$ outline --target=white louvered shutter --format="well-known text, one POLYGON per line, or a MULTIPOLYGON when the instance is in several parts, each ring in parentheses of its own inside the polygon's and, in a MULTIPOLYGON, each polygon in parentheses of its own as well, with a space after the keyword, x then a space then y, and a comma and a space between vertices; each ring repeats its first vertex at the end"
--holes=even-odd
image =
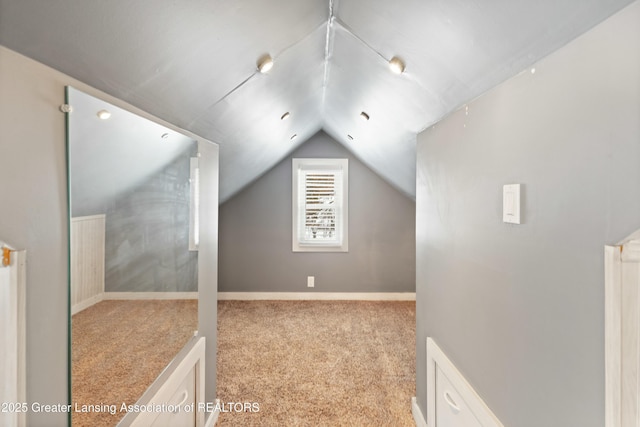
MULTIPOLYGON (((297 187, 294 191, 297 200, 294 206, 294 218, 296 239, 299 250, 308 251, 320 248, 325 248, 319 250, 329 250, 344 251, 345 224, 346 220, 345 213, 346 194, 345 187, 346 159, 298 159, 293 160, 298 160, 297 168, 294 169, 294 183, 297 187), (304 164, 305 160, 310 160, 304 164)), ((296 244, 294 240, 294 250, 296 250, 296 244)))

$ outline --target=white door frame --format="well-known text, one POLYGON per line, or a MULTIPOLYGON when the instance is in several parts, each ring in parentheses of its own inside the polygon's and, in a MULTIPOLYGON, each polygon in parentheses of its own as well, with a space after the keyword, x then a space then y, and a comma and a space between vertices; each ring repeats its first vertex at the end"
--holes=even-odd
POLYGON ((625 243, 617 246, 605 246, 605 427, 640 427, 640 240, 629 240, 625 243))
POLYGON ((26 371, 25 367, 26 355, 25 351, 26 331, 25 323, 26 313, 26 298, 25 294, 26 280, 26 251, 17 251, 0 241, 1 256, 0 265, 0 336, 2 341, 0 345, 0 377, 4 378, 0 388, 0 402, 3 406, 0 410, 0 425, 11 427, 21 427, 26 425, 26 371), (8 265, 4 265, 4 253, 6 249, 8 265))

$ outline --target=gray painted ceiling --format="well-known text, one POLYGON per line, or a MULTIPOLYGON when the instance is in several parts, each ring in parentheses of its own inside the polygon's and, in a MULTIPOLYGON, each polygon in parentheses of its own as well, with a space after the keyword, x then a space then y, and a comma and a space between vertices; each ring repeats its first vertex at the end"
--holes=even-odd
POLYGON ((379 174, 410 197, 415 195, 415 134, 493 86, 523 70, 631 2, 627 0, 270 0, 0 0, 0 43, 220 145, 220 196, 224 201, 256 178, 322 128, 379 174), (256 72, 256 60, 268 52, 274 59, 274 67, 267 75, 256 72), (404 74, 391 74, 387 61, 397 55, 407 64, 404 74), (369 122, 360 118, 361 110, 370 115, 369 122), (288 110, 291 114, 288 120, 279 119, 288 110))

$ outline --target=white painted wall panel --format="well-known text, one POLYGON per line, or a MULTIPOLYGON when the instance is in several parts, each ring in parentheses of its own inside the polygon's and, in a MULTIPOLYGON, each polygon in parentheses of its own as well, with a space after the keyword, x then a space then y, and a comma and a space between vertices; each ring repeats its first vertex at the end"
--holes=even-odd
POLYGON ((70 272, 71 276, 71 296, 72 312, 75 313, 99 301, 104 292, 105 274, 105 215, 90 216, 71 218, 71 257, 72 263, 70 272))

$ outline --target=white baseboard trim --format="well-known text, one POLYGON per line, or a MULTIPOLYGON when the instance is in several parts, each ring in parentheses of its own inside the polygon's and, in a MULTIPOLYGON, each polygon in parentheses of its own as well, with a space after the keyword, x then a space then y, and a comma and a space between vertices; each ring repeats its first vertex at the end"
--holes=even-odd
POLYGON ((105 292, 103 299, 106 300, 175 300, 198 299, 198 292, 105 292))
POLYGON ((425 419, 421 411, 419 406, 418 406, 416 397, 412 397, 411 400, 412 413, 416 426, 417 427, 428 427, 425 419))
POLYGON ((362 292, 218 292, 218 300, 348 300, 371 301, 415 301, 416 297, 416 293, 403 293, 381 292, 376 293, 362 292))
POLYGON ((89 298, 81 302, 76 304, 72 306, 71 314, 74 315, 90 307, 91 306, 100 302, 104 299, 103 297, 104 293, 100 293, 89 298))
POLYGON ((198 299, 198 292, 103 292, 72 306, 71 314, 74 315, 104 300, 175 300, 198 299))
MULTIPOLYGON (((216 423, 218 419, 219 415, 219 411, 215 410, 213 412, 209 414, 208 418, 206 420, 204 427, 213 427, 216 423)), ((216 405, 217 407, 220 401, 219 399, 216 399, 216 405)))

